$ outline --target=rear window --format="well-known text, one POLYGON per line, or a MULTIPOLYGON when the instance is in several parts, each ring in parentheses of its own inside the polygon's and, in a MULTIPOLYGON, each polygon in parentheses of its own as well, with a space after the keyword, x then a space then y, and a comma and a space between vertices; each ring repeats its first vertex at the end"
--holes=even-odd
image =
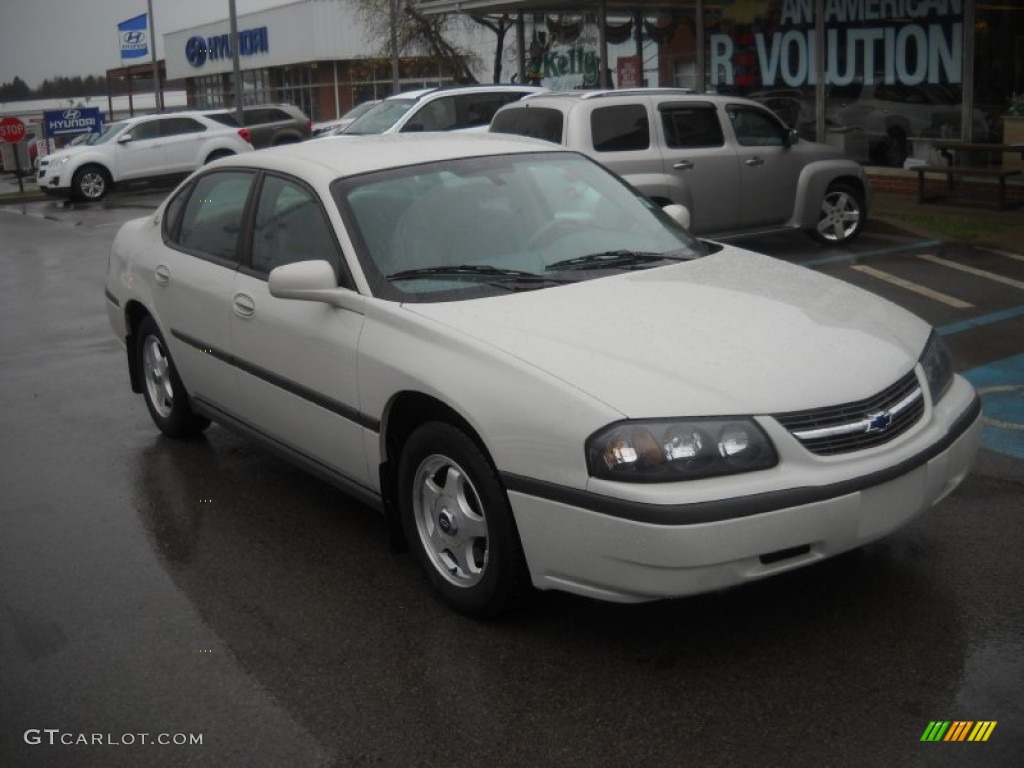
POLYGON ((650 145, 650 137, 649 122, 645 106, 641 104, 612 106, 595 109, 591 114, 591 129, 595 151, 601 152, 620 151, 633 151, 647 149, 650 145))
POLYGON ((490 131, 494 133, 503 133, 538 138, 558 144, 562 143, 564 120, 562 113, 558 110, 540 107, 527 106, 527 107, 511 109, 496 114, 491 124, 490 131))
POLYGON ((215 113, 206 115, 209 119, 230 127, 238 127, 238 123, 233 114, 227 113, 215 113))

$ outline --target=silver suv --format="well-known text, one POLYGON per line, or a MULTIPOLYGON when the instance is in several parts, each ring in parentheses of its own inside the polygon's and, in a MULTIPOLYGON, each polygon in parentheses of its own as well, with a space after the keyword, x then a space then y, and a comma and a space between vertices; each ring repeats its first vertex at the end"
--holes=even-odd
POLYGON ((722 237, 800 228, 823 244, 847 243, 858 235, 866 222, 869 188, 864 168, 836 148, 803 140, 761 104, 741 98, 702 94, 676 89, 634 89, 614 91, 589 91, 539 94, 503 108, 493 118, 489 131, 536 137, 582 152, 611 169, 658 204, 681 204, 689 210, 692 231, 701 236, 722 237))
MULTIPOLYGON (((313 123, 299 107, 289 104, 263 104, 242 107, 244 126, 250 132, 250 141, 254 148, 258 149, 303 141, 311 137, 313 123)), ((236 112, 230 108, 205 112, 207 116, 227 126, 238 127, 236 112)))

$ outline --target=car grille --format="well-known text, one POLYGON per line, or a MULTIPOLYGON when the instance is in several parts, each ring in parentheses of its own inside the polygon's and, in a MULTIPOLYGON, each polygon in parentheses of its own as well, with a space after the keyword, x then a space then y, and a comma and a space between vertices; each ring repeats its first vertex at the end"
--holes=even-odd
POLYGON ((778 414, 773 416, 811 452, 820 455, 836 455, 865 449, 886 443, 911 428, 920 418, 924 409, 924 396, 915 374, 912 370, 897 382, 875 396, 857 402, 797 412, 778 414))

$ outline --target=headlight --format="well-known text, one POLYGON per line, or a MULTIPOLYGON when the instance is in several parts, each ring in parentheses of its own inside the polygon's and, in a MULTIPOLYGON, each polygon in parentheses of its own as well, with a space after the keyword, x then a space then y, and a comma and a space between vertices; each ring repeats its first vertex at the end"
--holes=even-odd
POLYGON ((933 404, 937 403, 950 387, 954 373, 950 352, 943 338, 933 330, 928 342, 920 359, 928 384, 933 404))
POLYGON ((751 418, 709 418, 690 420, 650 420, 621 422, 602 429, 588 439, 586 449, 589 474, 593 477, 624 482, 670 482, 733 474, 769 468, 777 465, 777 455, 768 437, 751 418))

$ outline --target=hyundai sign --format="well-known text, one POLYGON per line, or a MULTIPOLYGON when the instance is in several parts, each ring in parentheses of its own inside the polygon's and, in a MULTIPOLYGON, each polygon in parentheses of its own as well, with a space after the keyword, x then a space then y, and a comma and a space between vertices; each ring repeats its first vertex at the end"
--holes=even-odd
MULTIPOLYGON (((200 36, 194 36, 188 39, 185 52, 186 58, 193 67, 201 67, 209 60, 230 59, 232 56, 230 34, 222 34, 205 38, 200 36)), ((269 42, 268 31, 266 27, 238 31, 239 51, 239 56, 250 56, 255 54, 269 52, 269 42)))
POLYGON ((50 137, 64 135, 72 135, 90 132, 98 133, 102 130, 103 120, 100 108, 71 108, 73 109, 45 111, 43 123, 45 135, 50 137))
POLYGON ((120 44, 120 55, 121 59, 141 58, 147 55, 148 49, 147 14, 143 14, 118 24, 118 32, 120 44))

